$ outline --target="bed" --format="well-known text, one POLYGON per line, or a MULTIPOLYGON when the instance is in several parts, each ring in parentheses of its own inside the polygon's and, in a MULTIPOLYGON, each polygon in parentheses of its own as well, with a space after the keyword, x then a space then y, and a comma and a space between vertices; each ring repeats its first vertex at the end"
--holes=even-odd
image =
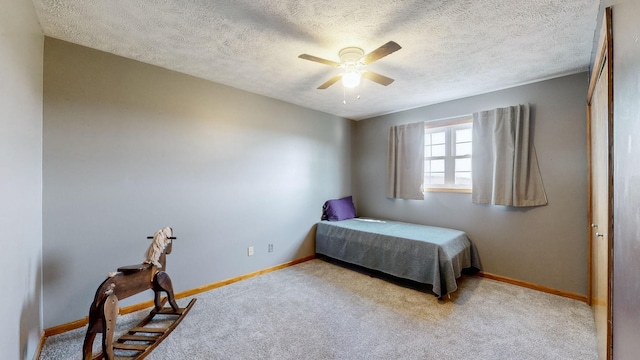
POLYGON ((316 253, 338 260, 378 271, 401 278, 432 285, 432 291, 439 297, 450 294, 457 289, 457 279, 465 268, 481 269, 477 251, 464 232, 452 229, 399 222, 357 218, 338 221, 322 221, 317 224, 316 233, 316 253))

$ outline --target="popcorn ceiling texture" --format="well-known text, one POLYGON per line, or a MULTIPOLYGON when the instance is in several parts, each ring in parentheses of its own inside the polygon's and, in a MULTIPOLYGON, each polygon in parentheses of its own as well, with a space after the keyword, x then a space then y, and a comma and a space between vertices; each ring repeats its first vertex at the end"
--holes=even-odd
POLYGON ((162 67, 324 112, 355 120, 464 97, 587 70, 592 50, 599 0, 461 0, 351 1, 245 0, 223 1, 199 0, 102 0, 88 1, 66 0, 33 0, 41 24, 45 35, 162 67), (347 105, 342 104, 344 88, 338 83, 323 91, 315 88, 338 73, 340 69, 297 58, 302 52, 338 62, 338 50, 355 45, 368 53, 390 40, 398 42, 404 48, 367 67, 371 70, 396 80, 386 87, 364 79, 358 91, 361 97, 358 101, 354 90, 346 91, 347 105))

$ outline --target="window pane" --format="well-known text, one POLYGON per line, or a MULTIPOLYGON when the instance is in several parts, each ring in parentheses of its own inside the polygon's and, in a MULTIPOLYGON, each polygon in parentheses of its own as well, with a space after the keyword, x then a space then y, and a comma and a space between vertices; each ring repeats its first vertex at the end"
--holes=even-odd
POLYGON ((424 169, 425 175, 431 172, 431 167, 430 165, 431 161, 429 160, 425 160, 424 165, 424 169))
POLYGON ((471 181, 471 172, 456 172, 455 177, 455 184, 458 185, 466 185, 471 186, 472 182, 471 181))
POLYGON ((425 145, 430 145, 431 143, 431 134, 425 134, 425 145))
POLYGON ((444 173, 432 173, 426 176, 425 177, 425 183, 429 185, 442 185, 445 183, 444 180, 444 173))
POLYGON ((471 170, 471 159, 469 158, 464 158, 462 159, 455 159, 455 169, 456 173, 459 172, 470 172, 471 170))
POLYGON ((424 156, 427 157, 431 157, 432 155, 431 153, 432 149, 431 151, 432 146, 425 146, 425 151, 424 156))
POLYGON ((437 132, 431 133, 432 137, 431 142, 432 140, 432 144, 445 144, 445 133, 444 131, 442 132, 437 132))
POLYGON ((432 149, 432 155, 430 156, 445 156, 445 151, 446 151, 444 143, 443 145, 433 145, 431 151, 432 149))
POLYGON ((472 153, 472 144, 470 143, 457 143, 456 146, 456 151, 455 155, 458 156, 471 155, 472 153))
POLYGON ((471 142, 472 140, 472 130, 468 128, 466 129, 456 130, 456 143, 465 142, 471 142))
POLYGON ((433 172, 440 172, 444 173, 445 169, 445 161, 443 160, 430 160, 430 170, 433 172))

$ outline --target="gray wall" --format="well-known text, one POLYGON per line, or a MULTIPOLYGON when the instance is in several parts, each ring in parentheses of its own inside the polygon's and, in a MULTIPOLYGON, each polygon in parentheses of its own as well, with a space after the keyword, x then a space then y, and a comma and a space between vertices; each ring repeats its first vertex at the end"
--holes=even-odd
POLYGON ((585 296, 587 288, 586 203, 586 113, 585 108, 588 79, 586 72, 569 76, 397 113, 357 122, 353 137, 353 156, 356 205, 359 215, 455 228, 466 231, 478 247, 484 271, 585 296), (388 130, 392 125, 447 118, 521 103, 531 103, 533 113, 534 139, 542 176, 549 201, 548 206, 526 209, 517 209, 499 206, 484 206, 471 203, 471 194, 426 192, 425 201, 386 199, 386 163, 388 130))
MULTIPOLYGON (((322 204, 326 199, 351 194, 350 121, 131 60, 46 37, 44 73, 44 189, 43 210, 44 232, 44 327, 49 327, 85 317, 96 289, 107 273, 123 265, 140 263, 149 244, 145 237, 163 226, 172 226, 177 237, 167 267, 176 291, 186 290, 308 256, 314 253, 312 226, 319 220, 322 204), (255 256, 247 257, 247 246, 255 246, 255 256), (274 253, 267 253, 268 243, 274 244, 274 253)), ((123 306, 150 299, 149 293, 124 300, 123 306)))
POLYGON ((31 359, 36 351, 42 329, 41 320, 42 288, 41 265, 42 239, 42 93, 43 37, 31 1, 2 1, 0 16, 0 226, 2 230, 0 260, 3 270, 0 286, 2 299, 0 309, 0 359, 31 359))
POLYGON ((640 229, 640 168, 639 164, 640 152, 640 45, 638 41, 640 30, 638 23, 640 16, 640 3, 636 0, 622 0, 614 2, 612 13, 613 34, 614 98, 613 110, 614 114, 614 250, 613 311, 613 354, 615 359, 636 359, 640 351, 640 343, 637 338, 640 333, 640 229))

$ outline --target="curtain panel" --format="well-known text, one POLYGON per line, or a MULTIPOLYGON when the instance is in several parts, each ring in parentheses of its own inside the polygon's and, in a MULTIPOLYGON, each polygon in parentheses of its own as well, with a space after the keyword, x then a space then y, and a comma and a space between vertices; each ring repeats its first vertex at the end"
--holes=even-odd
POLYGON ((424 199, 423 189, 424 173, 424 122, 395 126, 391 127, 389 132, 387 198, 413 199, 420 200, 424 199))
POLYGON ((518 207, 539 206, 547 204, 547 199, 538 164, 535 148, 530 131, 530 109, 528 104, 514 106, 479 112, 473 114, 473 133, 472 144, 473 148, 472 167, 472 202, 482 204, 504 205, 518 207))

